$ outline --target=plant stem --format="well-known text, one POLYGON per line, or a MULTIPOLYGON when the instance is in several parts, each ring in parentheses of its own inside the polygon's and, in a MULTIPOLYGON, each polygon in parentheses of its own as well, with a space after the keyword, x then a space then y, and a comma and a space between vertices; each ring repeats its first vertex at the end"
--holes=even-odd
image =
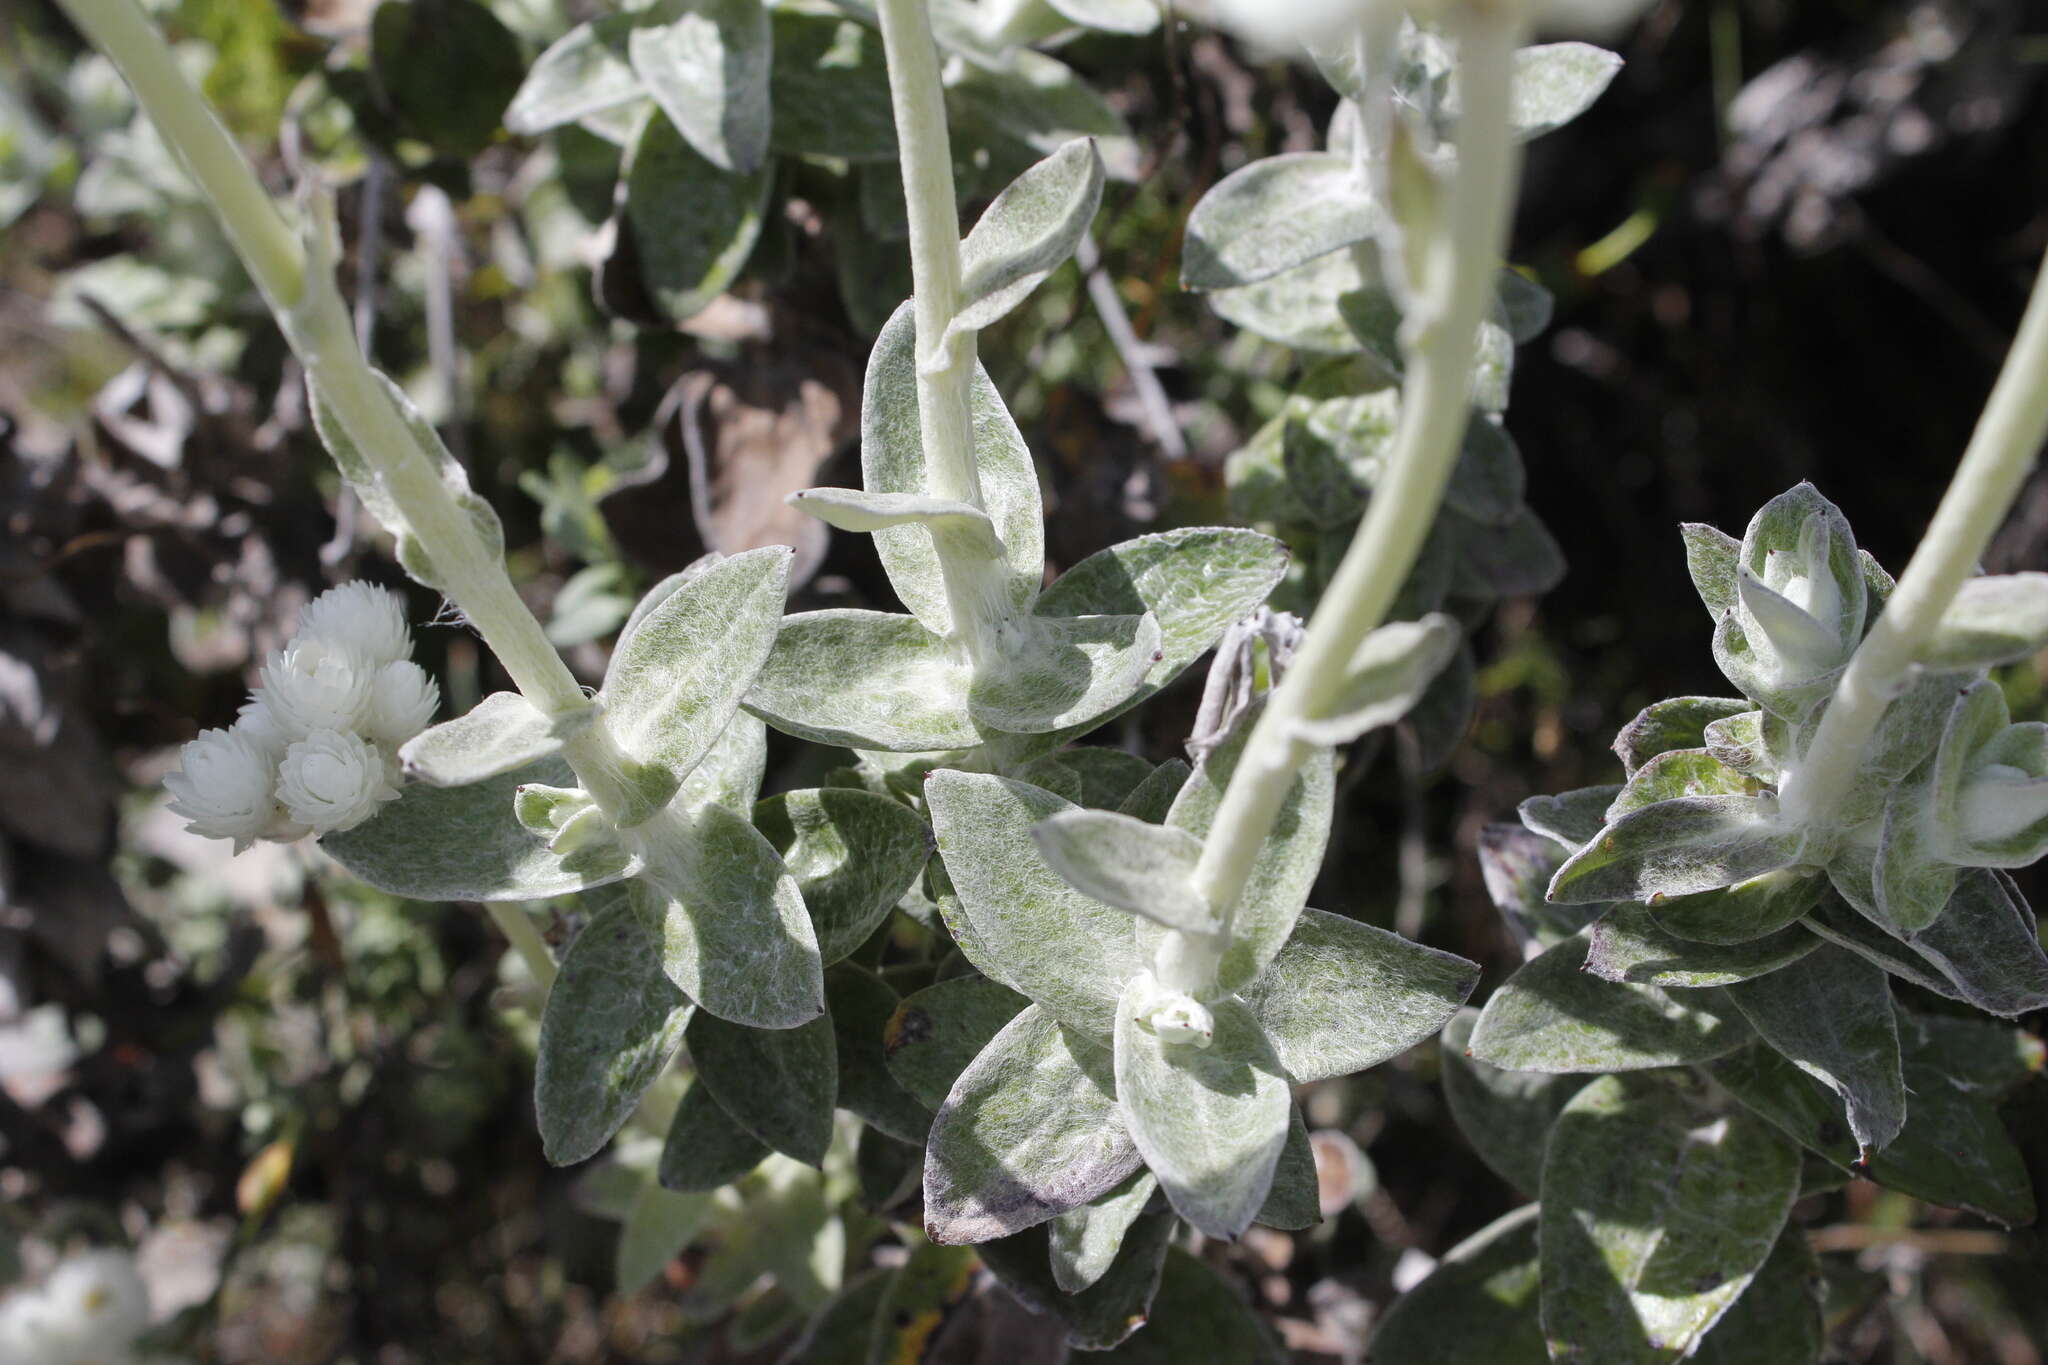
MULTIPOLYGON (((911 251, 920 427, 929 494, 984 508, 974 449, 970 399, 976 366, 975 336, 970 332, 946 343, 946 332, 959 310, 962 273, 957 207, 938 51, 931 29, 926 0, 878 0, 902 168, 911 251)), ((964 554, 942 542, 937 545, 957 637, 976 653, 984 627, 1010 614, 998 562, 964 554)))
POLYGON ((429 549, 445 593, 490 645, 522 692, 545 711, 557 713, 589 704, 580 687, 515 591, 499 555, 480 537, 366 361, 335 283, 323 270, 309 270, 307 253, 197 90, 183 76, 168 45, 131 0, 59 0, 71 19, 119 68, 160 134, 210 203, 242 261, 274 310, 313 385, 398 503, 418 540, 429 549))
POLYGON ((485 909, 509 942, 519 952, 544 997, 551 988, 558 970, 552 951, 522 906, 516 902, 485 902, 485 909))
POLYGON ((1523 26, 1520 19, 1474 3, 1455 12, 1463 106, 1459 125, 1458 166, 1443 221, 1429 243, 1428 276, 1419 285, 1404 335, 1408 361, 1400 417, 1386 479, 1376 487, 1365 517, 1324 594, 1289 670, 1268 698, 1236 767, 1195 870, 1194 882, 1221 919, 1216 951, 1226 944, 1233 911, 1297 771, 1313 747, 1298 738, 1297 721, 1321 716, 1337 698, 1358 645, 1384 618, 1433 524, 1468 420, 1470 372, 1497 262, 1504 253, 1520 155, 1509 134, 1508 99, 1512 54, 1523 26))
POLYGON ((1780 793, 1780 811, 1787 823, 1823 829, 1856 778, 1866 746, 1888 706, 1909 679, 1909 670, 2013 505, 2048 436, 2048 261, 2044 261, 2016 336, 1947 492, 1880 616, 1848 664, 1801 763, 1786 778, 1780 793))

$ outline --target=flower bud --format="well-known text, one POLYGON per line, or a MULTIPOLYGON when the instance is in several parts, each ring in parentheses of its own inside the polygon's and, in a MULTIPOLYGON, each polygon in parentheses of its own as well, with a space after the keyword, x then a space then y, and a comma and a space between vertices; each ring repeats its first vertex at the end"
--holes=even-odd
POLYGON ((368 737, 392 752, 426 728, 439 706, 438 687, 423 669, 409 659, 401 659, 384 664, 373 677, 364 725, 368 737))
POLYGON ((381 802, 396 799, 400 793, 388 780, 384 756, 360 736, 344 731, 323 728, 291 744, 279 772, 278 796, 292 817, 320 835, 350 829, 372 817, 381 802))
POLYGON ((363 664, 361 655, 316 638, 300 637, 272 655, 260 671, 262 686, 256 695, 267 706, 280 731, 294 741, 323 730, 358 730, 368 708, 374 673, 363 664))
POLYGON ((168 809, 187 820, 189 830, 205 837, 233 839, 238 853, 258 838, 269 836, 278 812, 274 795, 280 761, 238 723, 233 730, 207 730, 182 748, 179 768, 166 775, 163 785, 173 798, 168 809))
POLYGON ((403 601, 397 594, 358 579, 329 589, 300 609, 297 635, 354 655, 374 666, 410 657, 412 649, 411 635, 405 620, 403 601))

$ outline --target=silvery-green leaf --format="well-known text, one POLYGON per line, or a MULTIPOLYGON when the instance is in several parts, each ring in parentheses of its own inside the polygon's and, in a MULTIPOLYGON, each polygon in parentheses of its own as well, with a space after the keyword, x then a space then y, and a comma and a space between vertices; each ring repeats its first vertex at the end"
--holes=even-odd
POLYGON ((1625 774, 1631 778, 1649 761, 1667 752, 1707 748, 1707 727, 1752 710, 1747 700, 1698 697, 1671 698, 1646 707, 1619 732, 1611 747, 1622 762, 1625 774))
POLYGON ((1158 0, 1050 0, 1052 7, 1072 22, 1093 29, 1134 35, 1148 33, 1158 26, 1160 15, 1158 0))
POLYGON ((1520 48, 1514 55, 1510 102, 1510 124, 1516 137, 1524 139, 1536 138, 1579 117, 1606 89, 1623 64, 1619 54, 1582 42, 1559 42, 1520 48))
POLYGON ((1174 802, 1194 772, 1185 759, 1168 759, 1157 767, 1116 805, 1116 812, 1161 826, 1174 806, 1174 802))
POLYGON ((1429 948, 1368 924, 1310 908, 1303 911, 1289 939, 1265 972, 1240 990, 1240 997, 1258 1020, 1288 1077, 1296 1084, 1357 1072, 1386 1061, 1435 1034, 1463 1003, 1478 981, 1479 966, 1455 955, 1429 948))
POLYGON ((809 1165, 819 1166, 831 1141, 838 1075, 833 1020, 823 1014, 795 1028, 767 1029, 744 1027, 700 1011, 690 1022, 686 1040, 699 1079, 726 1113, 747 1132, 772 1148, 809 1165))
POLYGON ((1145 991, 1126 989, 1117 1015, 1114 1052, 1117 1104, 1132 1139, 1178 1214, 1208 1235, 1234 1239, 1249 1226, 1266 1199, 1287 1131, 1290 1102, 1287 1077, 1251 1010, 1231 998, 1211 1002, 1215 1033, 1207 1047, 1163 1040, 1136 1013, 1145 991))
MULTIPOLYGON (((342 475, 378 522, 395 537, 398 561, 408 574, 423 585, 447 592, 448 581, 432 561, 379 470, 379 464, 396 456, 389 453, 376 463, 364 456, 322 392, 319 384, 309 377, 308 392, 316 431, 342 475)), ((435 473, 467 522, 484 560, 495 563, 503 554, 503 528, 493 507, 471 490, 467 473, 401 387, 381 372, 371 371, 374 383, 398 412, 420 456, 435 473)))
POLYGON ((1526 469, 1518 448, 1500 422, 1482 413, 1474 413, 1468 422, 1458 458, 1445 491, 1445 505, 1464 516, 1488 526, 1501 526, 1515 519, 1522 511, 1522 501, 1526 486, 1526 469))
MULTIPOLYGON (((1036 472, 1028 448, 995 387, 977 361, 969 395, 982 504, 1005 551, 1011 603, 1022 610, 1037 596, 1043 573, 1042 501, 1036 472)), ((917 388, 917 328, 910 303, 906 301, 884 326, 869 357, 862 400, 861 457, 864 486, 869 493, 929 494, 917 388)), ((908 608, 932 631, 943 634, 952 625, 938 555, 928 531, 915 525, 879 529, 873 538, 890 581, 908 608)), ((953 747, 946 741, 917 747, 953 747)))
POLYGON ((759 802, 752 810, 754 824, 767 838, 796 882, 813 924, 822 960, 828 965, 841 960, 865 942, 914 883, 932 851, 930 832, 909 808, 886 797, 854 789, 822 788, 786 792, 759 802))
POLYGON ((1739 713, 1709 722, 1703 730, 1702 744, 1717 760, 1741 774, 1774 784, 1779 778, 1779 766, 1765 737, 1764 714, 1761 710, 1744 710, 1739 713))
POLYGON ((1507 919, 1519 938, 1548 948, 1580 931, 1605 908, 1600 906, 1556 906, 1544 899, 1548 884, 1566 854, 1556 841, 1518 824, 1496 823, 1482 827, 1478 841, 1479 864, 1489 897, 1507 919))
POLYGON ((1188 933, 1212 933, 1217 929, 1213 912, 1193 886, 1192 875, 1201 854, 1201 842, 1183 830, 1150 823, 1109 811, 1073 809, 1062 811, 1032 827, 1031 834, 1046 862, 1071 886, 1097 900, 1188 933))
POLYGON ((2048 955, 2042 951, 2034 915, 2008 874, 1990 868, 1965 871, 1941 917, 1910 940, 1910 948, 1940 973, 1953 988, 1941 993, 1957 995, 1982 1011, 2012 1017, 2048 1006, 2048 955))
POLYGON ((1090 555, 1061 575, 1040 597, 1033 611, 1045 617, 1151 614, 1159 624, 1161 657, 1138 689, 1117 710, 1129 709, 1155 694, 1216 643, 1226 629, 1262 603, 1287 570, 1287 548, 1269 536, 1242 528, 1184 528, 1141 536, 1090 555))
POLYGON ((1680 529, 1690 576, 1709 613, 1717 622, 1735 609, 1738 593, 1738 567, 1741 555, 1741 542, 1716 528, 1702 523, 1682 523, 1680 529))
POLYGON ((1777 971, 1822 946, 1822 939, 1795 923, 1763 936, 1727 944, 1694 941, 1669 933, 1647 907, 1625 902, 1610 909, 1594 926, 1584 970, 1605 980, 1666 987, 1691 988, 1728 985, 1777 971))
POLYGON ((737 710, 710 749, 685 778, 678 796, 688 807, 714 802, 743 815, 752 810, 765 774, 767 751, 766 727, 756 716, 737 710))
POLYGON ((1801 921, 1801 925, 1830 943, 1848 949, 1899 978, 1946 997, 1959 1000, 1967 998, 1933 961, 1912 945, 1879 927, 1872 918, 1851 906, 1836 890, 1824 896, 1801 921))
POLYGON ((506 773, 558 752, 562 745, 592 719, 596 711, 585 706, 564 715, 549 717, 515 691, 488 695, 462 717, 428 728, 400 747, 399 756, 406 775, 439 786, 462 786, 506 773))
POLYGON ((321 838, 320 847, 362 881, 387 893, 422 900, 508 901, 540 899, 594 888, 634 875, 643 865, 639 856, 610 841, 598 841, 561 856, 549 849, 547 839, 526 829, 514 815, 515 792, 523 783, 569 787, 577 780, 565 760, 550 758, 512 772, 460 787, 411 786, 367 823, 321 838))
POLYGON ((1254 160, 1209 188, 1187 220, 1181 270, 1183 287, 1196 290, 1226 289, 1254 283, 1373 237, 1385 215, 1350 157, 1326 152, 1297 152, 1254 160))
POLYGON ((759 1029, 787 1029, 806 1023, 823 1012, 822 970, 814 930, 795 883, 768 840, 745 819, 715 803, 692 811, 687 837, 665 839, 652 853, 646 873, 632 884, 635 895, 645 895, 663 918, 662 961, 669 978, 709 1013, 729 1022, 759 1029))
POLYGON ((1082 745, 1062 749, 1057 756, 1058 761, 1077 776, 1081 783, 1083 794, 1076 804, 1092 809, 1115 810, 1155 773, 1154 765, 1139 755, 1125 750, 1099 745, 1082 745))
POLYGON ((1539 1206, 1530 1205, 1512 1211, 1451 1249, 1428 1275, 1393 1304, 1374 1328, 1370 1341, 1375 1365, 1447 1365, 1451 1362, 1484 1362, 1488 1365, 1549 1365, 1537 1308, 1540 1279, 1537 1240, 1539 1206))
MULTIPOLYGON (((1885 710, 1861 757, 1858 780, 1839 804, 1834 818, 1838 828, 1849 828, 1880 817, 1891 794, 1910 780, 1937 748, 1966 675, 1921 672, 1885 710)), ((1811 737, 1810 732, 1796 741, 1800 754, 1811 737)))
POLYGON ((645 120, 621 167, 622 199, 618 232, 630 237, 639 280, 653 303, 669 320, 681 322, 698 313, 730 286, 751 254, 759 236, 774 174, 767 162, 746 173, 720 170, 689 145, 670 118, 656 117, 645 120))
POLYGON ((629 758, 669 774, 663 785, 670 796, 718 741, 775 641, 793 552, 786 547, 772 546, 730 557, 708 568, 661 603, 625 638, 610 660, 600 697, 610 735, 629 758))
POLYGON ((1652 986, 1610 983, 1584 971, 1590 940, 1589 931, 1550 949, 1521 967, 1487 1002, 1468 1042, 1471 1057, 1504 1069, 1561 1073, 1628 1071, 1688 1064, 1724 1055, 1751 1039, 1752 1032, 1717 989, 1693 989, 1671 994, 1652 986))
POLYGON ((1544 1146, 1555 1117, 1586 1082, 1578 1077, 1501 1069, 1471 1057, 1470 1038, 1479 1018, 1479 1010, 1462 1009, 1443 1027, 1441 1055, 1445 1096, 1457 1126, 1485 1164, 1522 1193, 1535 1198, 1539 1193, 1544 1146))
POLYGON ((1593 842, 1605 826, 1605 813, 1624 789, 1619 785, 1604 785, 1577 789, 1558 794, 1531 797, 1519 804, 1517 812, 1525 827, 1556 842, 1569 854, 1578 852, 1593 842))
POLYGON ((738 1180, 768 1156, 771 1149, 740 1126, 721 1106, 700 1079, 686 1090, 671 1121, 657 1166, 658 1182, 665 1188, 681 1192, 709 1191, 738 1180))
POLYGON ((1768 639, 1751 636, 1738 612, 1720 619, 1712 637, 1711 648, 1716 665, 1729 681, 1753 702, 1793 725, 1804 725, 1832 694, 1842 672, 1842 666, 1815 675, 1796 671, 1774 651, 1768 639))
POLYGON ((1340 354, 1358 353, 1363 347, 1336 301, 1367 286, 1378 284, 1377 273, 1368 281, 1353 251, 1337 250, 1253 284, 1213 291, 1208 297, 1211 307, 1228 322, 1272 341, 1306 351, 1340 354))
POLYGON ((755 171, 767 156, 772 115, 769 82, 772 45, 768 13, 758 0, 683 0, 671 22, 636 28, 627 41, 629 62, 645 89, 696 151, 721 171, 745 174, 755 171))
MULTIPOLYGON (((1310 756, 1291 782, 1267 838, 1255 858, 1245 888, 1231 914, 1231 942, 1217 971, 1217 985, 1223 991, 1239 990, 1256 979, 1290 937, 1321 865, 1332 817, 1334 786, 1332 755, 1326 748, 1310 756)), ((1256 717, 1249 712, 1221 745, 1210 753, 1179 791, 1166 823, 1206 840, 1233 773, 1244 752, 1256 717)), ((1146 961, 1152 960, 1164 931, 1145 921, 1137 921, 1137 943, 1146 961)))
POLYGON ((1901 1042, 1920 1080, 1938 1076, 1942 1085, 1963 1095, 1998 1101, 2017 1088, 2037 1078, 2048 1061, 2048 1045, 2029 1032, 1995 1021, 1949 1014, 1918 1014, 1901 1010, 1898 1017, 1901 1042))
MULTIPOLYGON (((1282 1147, 1266 1197, 1254 1219, 1259 1224, 1287 1232, 1315 1226, 1323 1221, 1321 1189, 1316 1146, 1312 1141, 1298 1107, 1289 1106, 1287 1138, 1282 1147)), ((1355 1149, 1340 1133, 1336 1138, 1355 1149)), ((1362 1153, 1356 1158, 1364 1164, 1362 1153)))
POLYGON ((1904 1125, 1907 1105, 1889 979, 1883 970, 1847 950, 1829 945, 1774 973, 1732 985, 1726 993, 1764 1042, 1842 1097, 1852 1135, 1864 1154, 1889 1144, 1904 1125))
POLYGON ((536 1057, 535 1106, 547 1159, 558 1165, 575 1164, 597 1153, 632 1113, 679 1046, 694 1006, 660 971, 660 928, 636 899, 620 896, 590 922, 570 946, 543 1011, 536 1057))
POLYGON ((1905 783, 1891 790, 1884 810, 1876 855, 1872 865, 1872 895, 1881 925, 1889 931, 1909 937, 1933 924, 1946 908, 1962 870, 1944 858, 1947 851, 1935 826, 1934 765, 1928 764, 1905 783))
POLYGON ((1965 580, 1932 636, 1919 654, 1919 662, 1938 670, 1974 669, 2028 657, 2048 644, 2048 573, 2029 572, 1965 580))
POLYGON ((1034 1004, 1015 1017, 963 1071, 939 1111, 928 1141, 924 1190, 925 1228, 934 1241, 950 1244, 983 1241, 1017 1232, 1081 1205, 1116 1187, 1140 1166, 1139 1155, 1119 1113, 1109 1053, 1066 1032, 1051 1014, 1034 1004))
POLYGON ((503 115, 504 126, 514 134, 533 135, 637 99, 645 93, 627 58, 627 44, 634 29, 665 23, 673 12, 673 5, 656 4, 641 10, 608 15, 573 28, 538 56, 503 115))
POLYGON ((984 1264, 1006 1290, 1034 1312, 1053 1315, 1065 1325, 1068 1344, 1081 1351, 1108 1351, 1121 1343, 1134 1346, 1146 1336, 1138 1330, 1145 1326, 1178 1223, 1170 1214, 1162 1213, 1139 1217, 1128 1231, 1109 1269, 1084 1291, 1065 1293, 1053 1276, 1049 1253, 1049 1224, 1042 1224, 976 1248, 984 1264))
POLYGON ((1007 314, 1073 253, 1092 220, 1100 201, 1104 169, 1092 140, 1078 138, 1024 172, 995 198, 961 244, 961 297, 958 311, 946 330, 946 340, 987 327, 1007 314))
MULTIPOLYGON (((1539 595, 1553 589, 1563 578, 1566 568, 1562 552, 1553 535, 1532 510, 1524 507, 1500 527, 1476 527, 1458 539, 1453 567, 1452 590, 1462 595, 1483 599, 1539 595)), ((1447 510, 1445 517, 1455 517, 1457 513, 1447 510)))
POLYGON ((1144 1330, 1128 1338, 1109 1359, 1117 1365, 1184 1365, 1192 1361, 1227 1361, 1244 1365, 1285 1365, 1289 1355, 1236 1284, 1208 1261, 1169 1244, 1144 1330))
POLYGON ((960 1074, 1029 1003, 1023 995, 985 977, 970 975, 946 979, 902 999, 881 1035, 889 1070, 900 1085, 932 1111, 939 1110, 960 1074))
POLYGON ((1157 1189, 1157 1179, 1142 1168, 1119 1186, 1078 1207, 1055 1217, 1047 1226, 1051 1273, 1060 1290, 1069 1294, 1080 1293, 1101 1279, 1114 1261, 1129 1230, 1157 1189))
POLYGON ((1742 945, 1776 934, 1806 914, 1829 889, 1827 875, 1811 867, 1780 868, 1719 889, 1653 901, 1648 910, 1658 926, 1673 936, 1702 944, 1742 945))
POLYGON ((838 1082, 836 1105, 860 1117, 869 1126, 903 1143, 922 1146, 930 1128, 930 1113, 893 1078, 886 1059, 885 1039, 899 1002, 896 992, 875 974, 855 964, 844 961, 826 972, 826 989, 836 1047, 838 1082))
POLYGON ((1766 586, 1758 576, 1743 566, 1738 569, 1738 600, 1752 631, 1761 631, 1781 659, 1802 669, 1802 677, 1824 671, 1843 661, 1844 642, 1832 624, 1824 624, 1797 604, 1766 586))
POLYGON ((1667 1077, 1609 1076, 1590 1083, 1561 1112, 1546 1152, 1539 1231, 1542 1253, 1541 1319, 1553 1359, 1581 1359, 1621 1365, 1682 1360, 1746 1289, 1777 1240, 1799 1188, 1799 1150, 1768 1125, 1739 1109, 1719 1113, 1693 1084, 1667 1077))
POLYGON ((999 551, 988 514, 968 504, 921 494, 899 493, 871 493, 860 490, 823 487, 794 492, 785 499, 788 504, 838 529, 865 534, 905 526, 921 526, 936 538, 945 537, 964 552, 991 556, 999 551))
POLYGON ((678 1193, 665 1189, 651 1175, 644 1180, 626 1214, 614 1256, 614 1284, 619 1294, 633 1294, 656 1278, 708 1222, 716 1209, 709 1195, 699 1193, 678 1193))
MULTIPOLYGON (((1820 1264, 1802 1228, 1788 1223, 1751 1285, 1706 1336, 1690 1359, 1691 1365, 1817 1365, 1822 1360, 1825 1337, 1823 1302, 1826 1291, 1820 1264)), ((1802 1177, 1801 1196, 1813 1193, 1802 1177)))
POLYGON ((1911 1099, 1904 1128, 1893 1142, 1860 1164, 1862 1153, 1844 1121, 1840 1097, 1772 1049, 1761 1046, 1744 1049, 1711 1065, 1712 1077, 1743 1103, 1809 1149, 1844 1169, 1933 1204, 1970 1209, 2009 1227, 2031 1222, 2036 1208, 2025 1162, 2005 1130, 1993 1099, 1963 1091, 1952 1084, 1946 1059, 1918 1055, 1912 1030, 1902 1027, 1905 1084, 1911 1099))
POLYGON ((643 95, 582 115, 575 121, 578 129, 610 145, 621 152, 632 145, 646 120, 658 114, 652 100, 643 95))
POLYGON ((1072 806, 1048 792, 992 775, 939 770, 927 780, 926 797, 939 848, 972 935, 960 947, 979 966, 984 953, 992 963, 983 969, 1015 986, 1082 1035, 1106 1043, 1114 1031, 1116 1004, 1124 983, 1146 966, 1133 936, 1133 919, 1072 888, 1046 863, 1030 833, 1032 825, 1072 806))
POLYGON ((865 749, 915 752, 972 748, 984 739, 965 704, 973 675, 966 657, 911 616, 841 608, 801 613, 783 618, 775 643, 745 698, 746 707, 783 732, 821 744, 865 749))
POLYGON ((1331 746, 1345 744, 1371 730, 1392 724, 1407 713, 1460 647, 1464 635, 1455 618, 1433 612, 1418 621, 1393 621, 1369 633, 1352 656, 1340 691, 1324 717, 1296 722, 1295 730, 1312 744, 1331 746))
POLYGON ((1672 798, 1622 815, 1559 869, 1550 889, 1551 899, 1572 903, 1675 897, 1730 886, 1792 863, 1801 846, 1803 831, 1779 825, 1775 795, 1710 795, 1672 798))
POLYGON ((873 28, 849 19, 777 6, 771 13, 772 43, 771 91, 775 113, 770 137, 772 150, 788 156, 823 156, 858 162, 895 160, 897 145, 880 34, 873 28))
POLYGON ((1023 47, 1004 52, 1000 66, 964 62, 948 72, 948 106, 965 130, 977 128, 997 133, 1042 156, 1052 154, 1078 137, 1094 137, 1109 178, 1134 179, 1138 161, 1138 149, 1124 120, 1093 87, 1057 58, 1023 47))
POLYGON ((1159 621, 1150 614, 1055 617, 1041 614, 1013 617, 994 626, 995 650, 977 663, 968 693, 968 710, 976 722, 990 729, 1027 734, 1057 733, 1089 726, 1129 704, 1163 654, 1159 621))
POLYGON ((1726 766, 1703 748, 1675 749, 1655 756, 1636 769, 1605 815, 1610 826, 1629 813, 1675 798, 1705 796, 1751 796, 1762 790, 1762 785, 1726 766))
POLYGON ((1047 790, 1078 806, 1086 804, 1086 792, 1080 776, 1054 756, 1048 755, 1018 766, 1004 764, 1016 779, 1047 790))

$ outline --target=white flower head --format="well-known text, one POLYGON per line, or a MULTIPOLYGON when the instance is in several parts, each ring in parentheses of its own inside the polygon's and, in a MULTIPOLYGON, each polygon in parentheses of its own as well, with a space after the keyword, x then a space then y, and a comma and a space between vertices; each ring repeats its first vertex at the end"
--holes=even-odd
POLYGON ((278 728, 292 742, 321 730, 355 730, 360 726, 369 704, 374 668, 357 652, 330 644, 317 637, 301 637, 271 655, 260 671, 262 686, 255 694, 268 709, 278 728))
POLYGON ((439 705, 438 687, 423 669, 408 658, 383 664, 373 678, 364 725, 369 738, 392 752, 420 733, 431 721, 439 705))
POLYGON ((33 1361, 40 1365, 85 1365, 89 1363, 131 1361, 134 1340, 149 1324, 150 1311, 147 1290, 129 1252, 103 1248, 75 1255, 60 1263, 41 1286, 16 1292, 0 1304, 0 1348, 6 1361, 33 1361))
POLYGON ((413 642, 405 618, 403 601, 397 594, 358 579, 325 591, 299 611, 297 638, 316 640, 330 648, 345 651, 374 666, 410 657, 413 642))
POLYGON ((259 690, 251 695, 239 709, 237 718, 232 727, 234 732, 244 735, 267 753, 274 763, 281 761, 292 737, 285 732, 269 705, 264 693, 259 690))
POLYGON ((234 729, 204 731, 180 751, 180 767, 167 775, 163 784, 173 799, 168 809, 187 820, 189 830, 206 837, 233 839, 237 853, 270 833, 278 813, 275 796, 279 759, 238 723, 234 729))
POLYGON ((350 829, 372 817, 380 803, 398 798, 399 792, 389 781, 385 760, 375 747, 352 732, 324 728, 292 743, 280 768, 278 796, 292 817, 320 835, 350 829))

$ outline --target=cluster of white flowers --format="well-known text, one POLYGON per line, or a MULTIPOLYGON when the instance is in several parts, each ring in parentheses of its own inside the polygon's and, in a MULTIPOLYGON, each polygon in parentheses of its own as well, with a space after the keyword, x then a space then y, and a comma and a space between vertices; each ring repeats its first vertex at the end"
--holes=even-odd
POLYGON ((261 666, 260 683, 230 729, 205 731, 182 750, 180 768, 164 778, 173 812, 187 819, 189 829, 204 836, 233 839, 237 853, 262 838, 285 841, 352 828, 371 817, 381 803, 398 797, 398 748, 428 725, 439 704, 438 687, 410 657, 412 640, 398 596, 358 580, 330 589, 301 610, 296 635, 261 666))
POLYGON ((59 1263, 40 1285, 17 1289, 0 1301, 0 1365, 144 1365, 153 1360, 138 1353, 135 1341, 150 1323, 149 1295, 129 1252, 103 1248, 76 1254, 59 1263))

